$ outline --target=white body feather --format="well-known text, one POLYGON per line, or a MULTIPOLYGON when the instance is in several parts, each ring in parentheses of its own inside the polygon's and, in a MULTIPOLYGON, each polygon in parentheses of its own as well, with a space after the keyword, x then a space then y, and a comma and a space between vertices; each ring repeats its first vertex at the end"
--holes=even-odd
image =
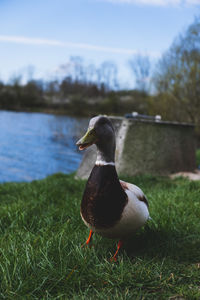
POLYGON ((121 181, 121 183, 127 186, 127 190, 126 188, 125 191, 128 197, 128 201, 123 211, 120 219, 113 227, 104 229, 99 229, 92 227, 83 219, 82 214, 81 216, 85 224, 93 231, 105 237, 122 239, 128 237, 136 231, 145 224, 149 217, 149 213, 147 205, 142 201, 138 199, 144 197, 144 195, 141 189, 135 185, 125 182, 121 181))

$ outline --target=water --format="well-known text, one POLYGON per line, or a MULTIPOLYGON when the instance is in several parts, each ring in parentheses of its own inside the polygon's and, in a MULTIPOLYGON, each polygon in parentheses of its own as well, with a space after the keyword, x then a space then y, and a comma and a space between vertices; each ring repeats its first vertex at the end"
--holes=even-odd
POLYGON ((0 182, 8 182, 13 181, 17 182, 24 181, 30 181, 44 178, 48 175, 59 172, 68 173, 75 171, 78 167, 82 158, 82 153, 77 148, 75 144, 76 140, 83 134, 87 127, 88 121, 87 119, 72 118, 67 116, 61 116, 37 113, 29 113, 0 111, 0 182))

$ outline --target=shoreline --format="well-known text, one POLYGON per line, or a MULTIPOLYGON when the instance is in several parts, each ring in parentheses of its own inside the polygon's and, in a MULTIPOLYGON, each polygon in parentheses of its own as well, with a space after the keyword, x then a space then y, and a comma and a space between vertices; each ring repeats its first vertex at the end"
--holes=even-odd
POLYGON ((83 117, 88 118, 90 117, 89 113, 88 115, 82 114, 76 114, 68 110, 62 109, 45 108, 43 109, 36 109, 22 108, 18 109, 14 108, 12 109, 4 108, 0 108, 0 111, 12 112, 23 113, 38 113, 59 115, 63 115, 75 117, 83 117))

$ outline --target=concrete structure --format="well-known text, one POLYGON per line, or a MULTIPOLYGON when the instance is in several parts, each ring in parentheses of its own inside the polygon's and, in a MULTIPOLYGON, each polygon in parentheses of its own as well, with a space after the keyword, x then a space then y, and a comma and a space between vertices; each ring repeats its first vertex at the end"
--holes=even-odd
MULTIPOLYGON (((195 155, 195 149, 194 126, 190 124, 173 122, 129 119, 120 117, 110 117, 116 132, 116 167, 119 174, 131 176, 138 174, 145 174, 166 175, 177 172, 184 171, 192 171, 196 168, 195 155)), ((77 177, 87 179, 96 160, 96 146, 94 145, 85 151, 82 162, 77 172, 77 177)))

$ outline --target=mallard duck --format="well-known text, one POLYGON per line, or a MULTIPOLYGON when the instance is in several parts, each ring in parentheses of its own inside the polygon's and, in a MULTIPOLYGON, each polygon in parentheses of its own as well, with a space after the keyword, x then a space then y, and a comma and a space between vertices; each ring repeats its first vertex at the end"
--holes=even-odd
POLYGON ((84 222, 90 228, 90 233, 86 243, 88 245, 92 238, 94 232, 104 237, 119 240, 116 251, 112 259, 112 260, 116 260, 117 254, 122 245, 124 240, 131 236, 134 232, 144 225, 149 218, 148 203, 147 199, 141 189, 136 185, 119 180, 115 166, 115 154, 116 142, 114 129, 110 120, 104 116, 96 116, 90 120, 88 129, 86 133, 77 143, 80 150, 85 149, 95 143, 97 147, 97 159, 86 184, 81 203, 81 216, 84 222))

